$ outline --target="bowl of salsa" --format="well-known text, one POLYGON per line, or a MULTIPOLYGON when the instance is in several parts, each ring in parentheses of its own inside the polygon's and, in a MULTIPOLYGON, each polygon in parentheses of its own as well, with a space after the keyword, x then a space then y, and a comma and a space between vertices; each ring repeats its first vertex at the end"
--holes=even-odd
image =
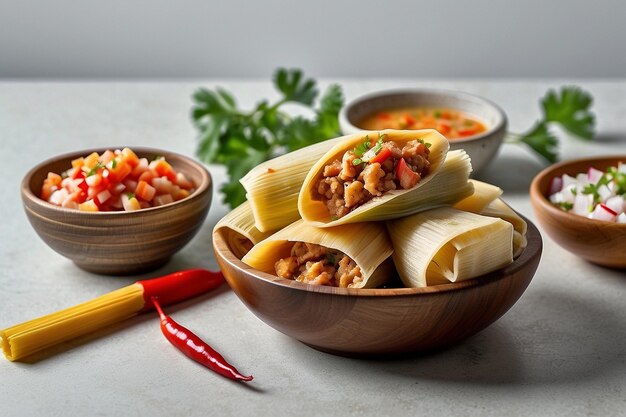
POLYGON ((503 110, 491 101, 475 95, 459 91, 427 89, 403 89, 376 92, 359 97, 348 103, 340 113, 340 125, 344 134, 350 134, 359 131, 378 131, 386 129, 436 129, 450 141, 451 149, 465 149, 471 158, 475 173, 488 164, 496 155, 506 133, 507 119, 503 110))

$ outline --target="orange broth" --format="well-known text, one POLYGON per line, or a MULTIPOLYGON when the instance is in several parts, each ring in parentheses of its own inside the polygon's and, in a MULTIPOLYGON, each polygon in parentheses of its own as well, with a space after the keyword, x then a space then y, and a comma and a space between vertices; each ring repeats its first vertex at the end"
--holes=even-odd
POLYGON ((465 138, 479 134, 487 130, 486 125, 477 118, 465 112, 459 110, 448 108, 408 107, 406 108, 390 109, 367 116, 358 123, 359 127, 366 130, 401 129, 425 129, 429 128, 437 130, 448 139, 458 139, 465 138))

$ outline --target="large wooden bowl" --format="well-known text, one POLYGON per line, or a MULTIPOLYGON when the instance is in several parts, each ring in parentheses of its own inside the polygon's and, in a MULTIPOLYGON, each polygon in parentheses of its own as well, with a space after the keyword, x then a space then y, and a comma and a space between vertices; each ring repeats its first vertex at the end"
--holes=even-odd
POLYGON ((530 188, 531 201, 534 212, 540 224, 550 237, 567 250, 590 262, 609 267, 618 268, 626 268, 626 225, 587 218, 561 210, 550 203, 548 199, 551 181, 555 177, 565 174, 575 176, 580 173, 586 173, 590 166, 604 171, 611 166, 616 166, 618 162, 626 162, 626 156, 617 156, 595 157, 562 162, 551 166, 543 170, 534 178, 530 188))
POLYGON ((517 301, 529 284, 538 266, 542 249, 541 235, 533 224, 528 223, 528 245, 520 257, 504 269, 468 281, 424 288, 348 289, 309 285, 283 279, 255 270, 241 262, 233 253, 219 231, 213 233, 213 244, 218 263, 227 281, 244 304, 264 322, 281 332, 317 349, 332 353, 354 356, 385 355, 434 350, 456 343, 485 328, 499 318, 517 301))
POLYGON ((203 165, 187 157, 160 149, 133 148, 139 157, 164 156, 176 170, 183 173, 194 182, 196 190, 187 198, 162 206, 130 212, 87 212, 55 206, 38 197, 47 172, 60 173, 70 168, 72 160, 95 151, 101 153, 106 149, 90 149, 59 156, 41 163, 27 173, 22 182, 21 191, 24 208, 28 218, 37 233, 52 249, 73 261, 83 269, 102 274, 132 274, 152 270, 164 264, 194 236, 202 224, 208 212, 212 196, 212 181, 210 175, 203 165))

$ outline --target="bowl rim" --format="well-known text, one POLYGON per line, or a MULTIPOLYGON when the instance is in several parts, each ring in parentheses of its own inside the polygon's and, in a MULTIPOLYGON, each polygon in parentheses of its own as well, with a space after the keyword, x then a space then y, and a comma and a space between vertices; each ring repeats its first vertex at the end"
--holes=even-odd
POLYGON ((504 279, 520 270, 529 262, 536 258, 541 256, 543 244, 540 232, 535 225, 522 215, 528 226, 527 235, 527 246, 518 258, 505 267, 476 278, 452 283, 420 288, 408 288, 404 287, 383 289, 379 288, 370 289, 342 288, 306 284, 278 277, 255 269, 245 264, 233 254, 222 234, 222 230, 214 230, 212 236, 213 247, 216 257, 220 257, 228 264, 246 276, 250 276, 275 286, 313 293, 343 296, 374 297, 382 297, 428 295, 433 295, 464 290, 473 287, 478 287, 504 279))
MULTIPOLYGON (((552 216, 571 222, 578 226, 602 225, 604 227, 626 230, 626 223, 618 223, 595 219, 585 217, 562 210, 553 205, 544 194, 540 191, 540 183, 554 176, 554 172, 562 169, 566 170, 570 166, 582 163, 587 163, 590 168, 594 161, 599 162, 619 161, 620 160, 626 163, 626 155, 599 155, 590 157, 568 160, 553 164, 545 168, 536 175, 531 183, 530 190, 531 201, 536 202, 541 208, 552 216)), ((573 173, 571 174, 577 174, 581 172, 573 173)))
POLYGON ((358 96, 347 103, 341 110, 339 116, 340 125, 348 125, 356 130, 364 130, 355 125, 348 117, 348 112, 353 108, 365 102, 380 99, 387 96, 412 95, 420 95, 427 94, 452 97, 459 96, 482 104, 492 108, 499 115, 499 119, 496 124, 487 128, 484 132, 465 138, 457 138, 448 140, 455 143, 466 143, 480 140, 506 128, 508 122, 506 114, 502 108, 494 102, 488 99, 478 95, 459 90, 432 88, 396 88, 371 92, 358 96))
POLYGON ((132 147, 128 146, 134 153, 151 153, 160 154, 165 156, 170 155, 177 157, 198 170, 201 174, 201 182, 191 195, 180 200, 160 206, 146 208, 133 211, 101 211, 96 212, 84 211, 55 205, 44 200, 32 192, 29 185, 31 178, 35 172, 40 170, 46 166, 63 159, 80 157, 95 152, 101 153, 107 150, 116 149, 122 149, 127 146, 110 146, 108 147, 98 147, 63 153, 49 158, 37 164, 26 173, 22 179, 20 188, 23 199, 27 200, 43 209, 55 210, 61 213, 65 213, 82 216, 124 216, 131 217, 166 209, 172 208, 195 200, 202 197, 210 188, 212 183, 212 178, 210 173, 204 165, 190 157, 171 151, 157 148, 138 146, 132 147))

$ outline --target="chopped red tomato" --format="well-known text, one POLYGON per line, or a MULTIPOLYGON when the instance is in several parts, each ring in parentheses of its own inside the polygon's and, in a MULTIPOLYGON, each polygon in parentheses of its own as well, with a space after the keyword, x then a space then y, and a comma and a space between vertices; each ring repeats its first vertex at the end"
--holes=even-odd
POLYGON ((396 178, 400 181, 400 186, 404 189, 409 189, 413 187, 418 183, 420 179, 420 175, 415 172, 409 167, 404 158, 400 158, 397 164, 395 172, 396 178))
POLYGON ((49 173, 42 186, 40 197, 55 205, 87 211, 135 210, 167 204, 189 196, 193 190, 194 184, 182 173, 177 171, 163 158, 158 158, 150 162, 145 158, 140 158, 129 148, 114 151, 108 150, 100 155, 93 153, 83 158, 78 158, 72 161, 72 167, 64 172, 62 176, 55 173, 49 173))
POLYGON ((382 163, 387 159, 392 156, 391 150, 389 148, 383 147, 377 155, 372 158, 367 162, 372 163, 374 163, 379 162, 377 163, 382 163))

